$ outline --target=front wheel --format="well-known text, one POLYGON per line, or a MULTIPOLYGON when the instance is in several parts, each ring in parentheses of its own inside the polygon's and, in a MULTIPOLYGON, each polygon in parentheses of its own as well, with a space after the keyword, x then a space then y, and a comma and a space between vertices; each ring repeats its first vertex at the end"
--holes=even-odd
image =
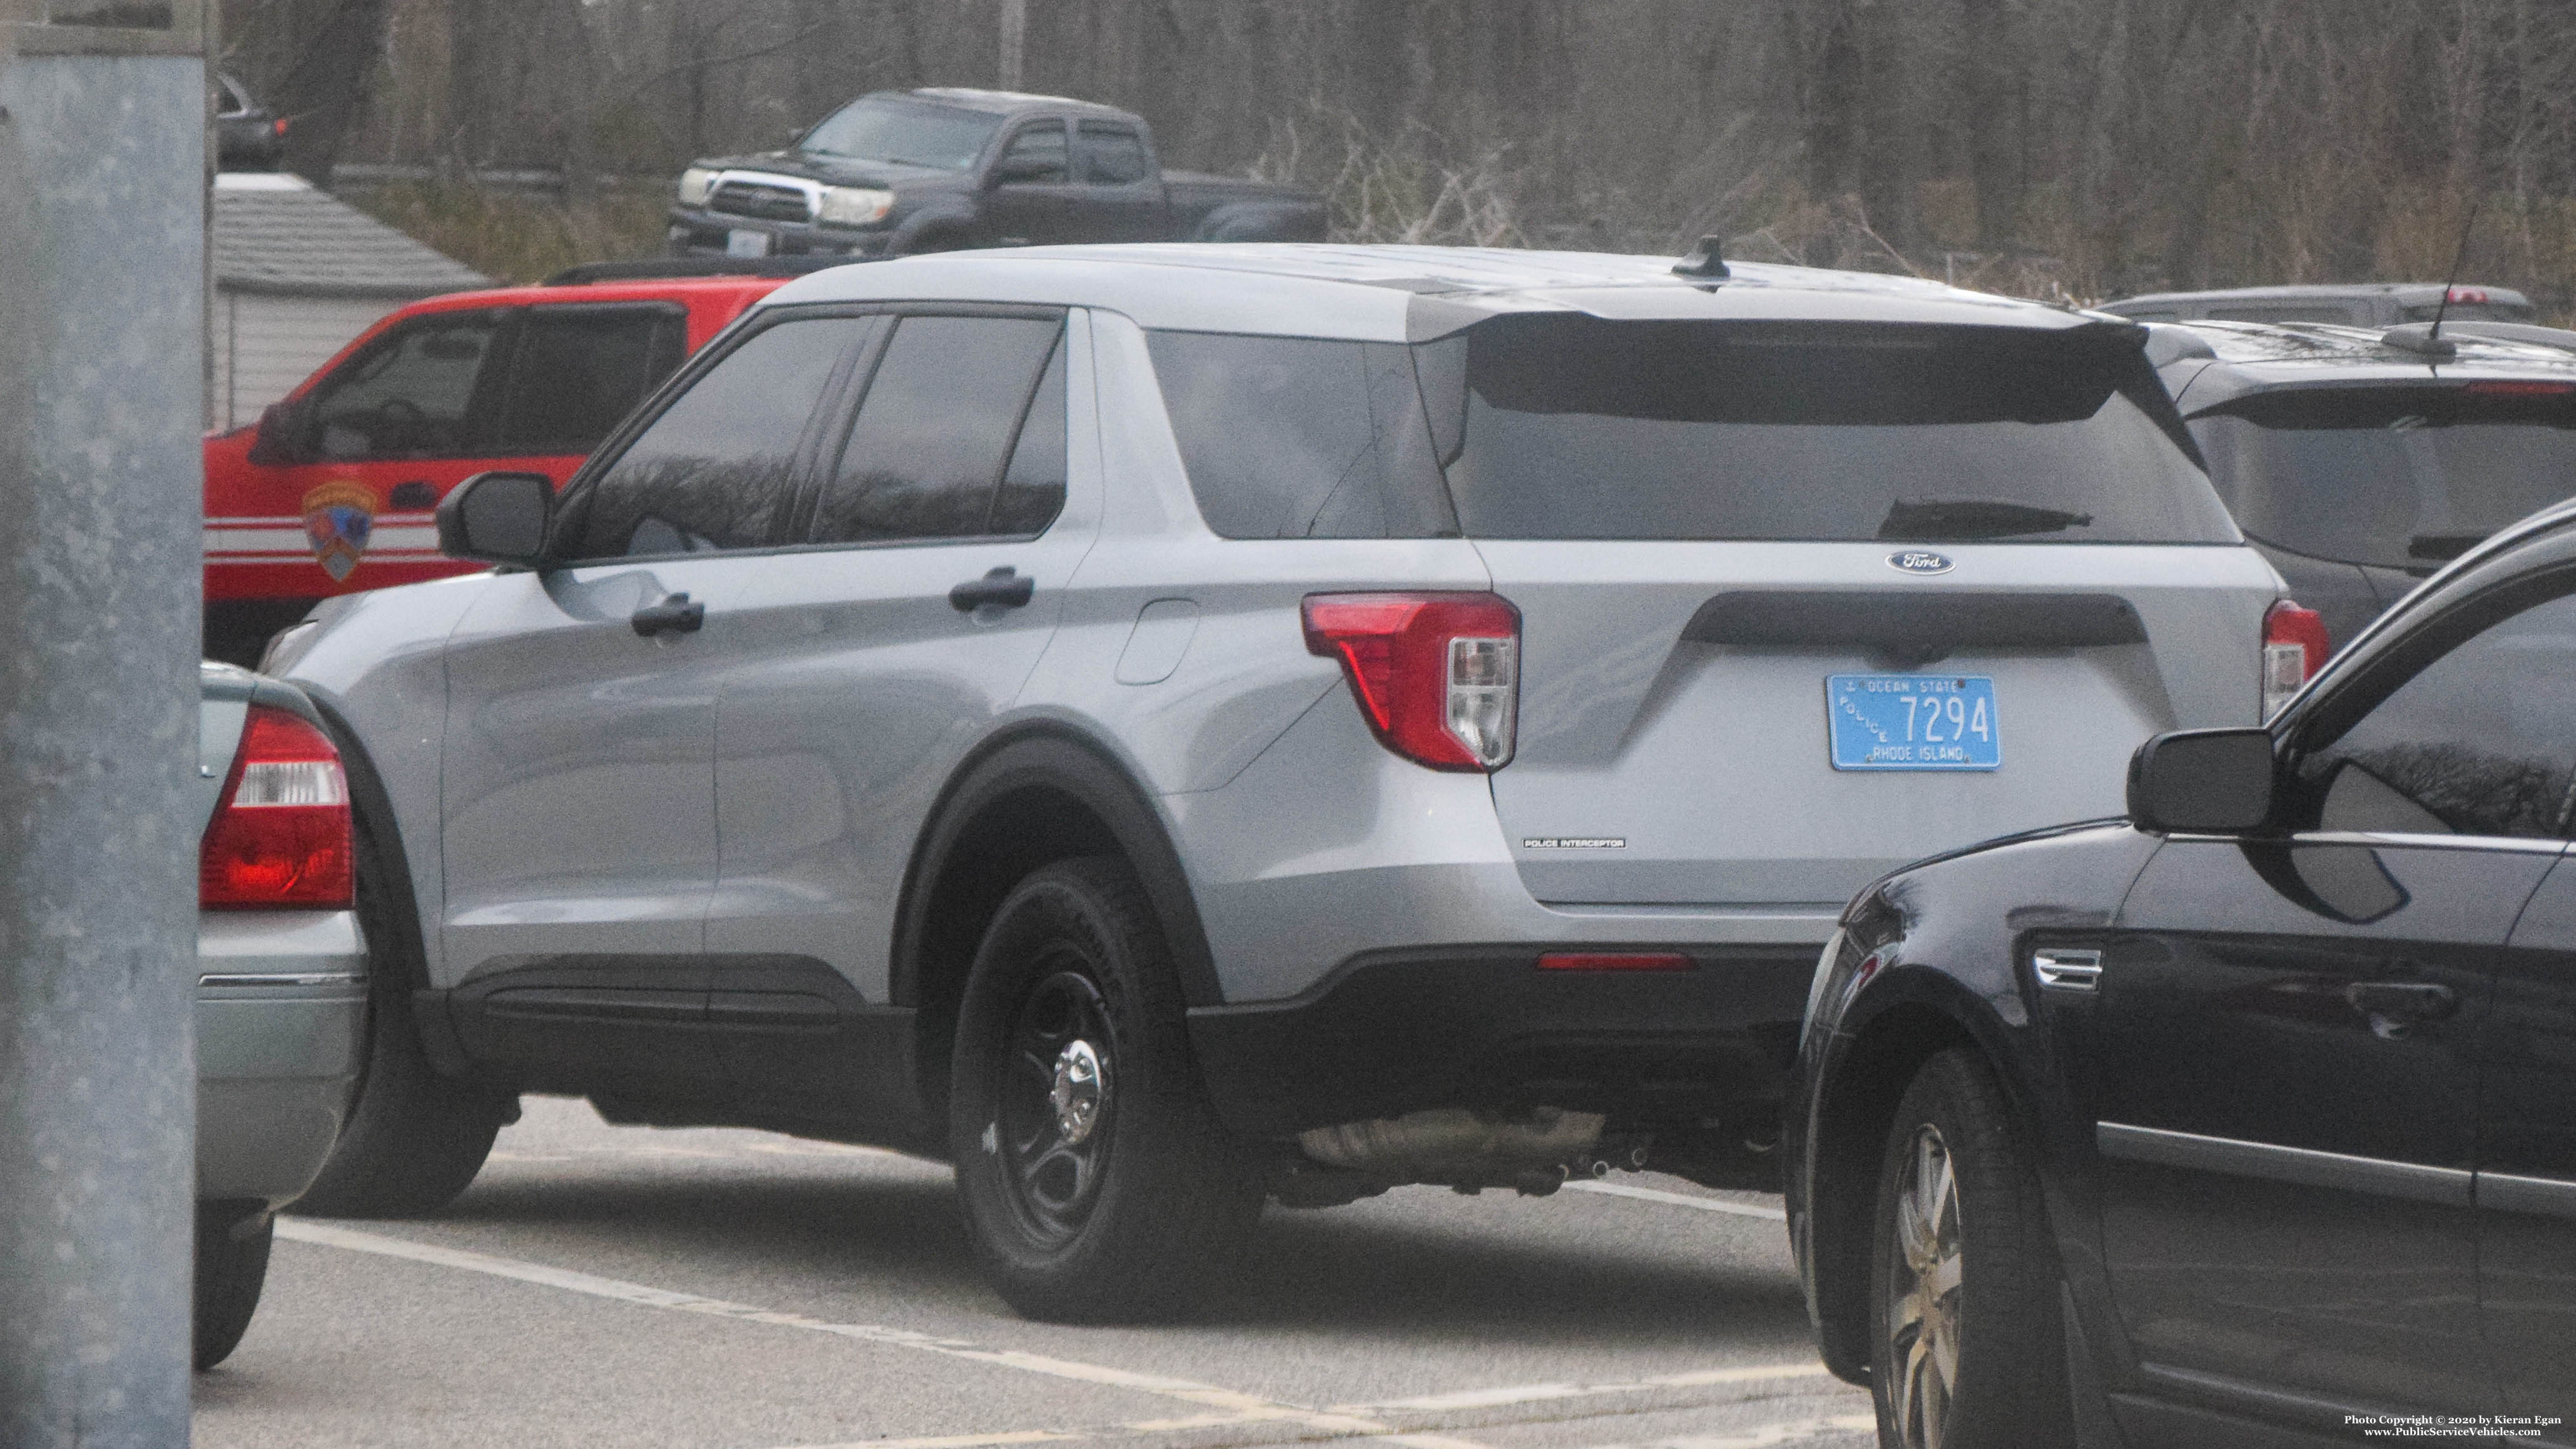
POLYGON ((413 1217, 434 1214, 464 1191, 481 1169, 500 1126, 515 1116, 515 1098, 487 1087, 439 1076, 423 1049, 406 986, 421 973, 405 946, 414 936, 393 913, 410 910, 409 897, 381 866, 363 819, 359 823, 358 907, 370 954, 371 995, 364 1070, 343 1131, 319 1174, 294 1207, 301 1214, 342 1217, 413 1217))
POLYGON ((1906 1091, 1885 1145, 1873 1224, 1873 1385, 1882 1445, 1914 1449, 2004 1449, 2069 1442, 2072 1436, 2056 1288, 2058 1276, 2034 1163, 2015 1130, 1998 1085, 1983 1060, 1963 1049, 1932 1056, 1906 1091))
POLYGON ((192 1365, 198 1372, 211 1369, 232 1354, 245 1334, 260 1299, 273 1238, 273 1217, 264 1203, 239 1204, 200 1201, 196 1209, 192 1319, 192 1365))
POLYGON ((1003 1297, 1029 1318, 1060 1321, 1129 1321, 1177 1314, 1226 1280, 1260 1212, 1264 1185, 1254 1156, 1216 1119, 1194 1067, 1173 967, 1155 915, 1131 869, 1116 859, 1094 858, 1053 863, 1024 879, 1002 903, 977 953, 962 1000, 951 1082, 951 1135, 962 1202, 977 1254, 1003 1297))

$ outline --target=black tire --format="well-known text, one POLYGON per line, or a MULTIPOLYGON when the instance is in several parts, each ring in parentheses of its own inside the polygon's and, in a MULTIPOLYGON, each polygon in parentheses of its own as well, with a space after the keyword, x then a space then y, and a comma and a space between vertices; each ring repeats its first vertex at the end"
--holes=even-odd
POLYGON ((1028 1318, 1068 1322, 1140 1321, 1182 1315, 1227 1281, 1261 1211, 1264 1185, 1256 1156, 1216 1118, 1194 1065, 1173 963, 1155 915, 1133 871, 1120 859, 1088 858, 1053 863, 1030 874, 1001 902, 977 952, 961 1004, 951 1083, 951 1138, 962 1205, 978 1257, 1003 1298, 1028 1318))
POLYGON ((273 1237, 273 1216, 262 1203, 200 1202, 196 1208, 192 1318, 192 1364, 197 1371, 210 1370, 233 1353, 248 1329, 261 1295, 273 1237))
POLYGON ((2021 1449, 2073 1441, 2057 1296, 2058 1266, 2035 1167, 1989 1067, 1972 1052, 1953 1048, 1928 1059, 1904 1094, 1883 1152, 1872 1224, 1871 1323, 1872 1377, 1881 1444, 1892 1449, 2021 1449))
POLYGON ((410 910, 408 890, 392 880, 362 818, 358 829, 359 909, 370 951, 370 1015, 363 1075, 349 1117, 325 1166, 293 1208, 300 1214, 339 1217, 409 1217, 435 1214, 469 1186, 488 1155, 498 1128, 515 1115, 515 1097, 482 1085, 441 1077, 427 1060, 413 1019, 409 988, 423 976, 416 954, 416 922, 393 914, 410 910))

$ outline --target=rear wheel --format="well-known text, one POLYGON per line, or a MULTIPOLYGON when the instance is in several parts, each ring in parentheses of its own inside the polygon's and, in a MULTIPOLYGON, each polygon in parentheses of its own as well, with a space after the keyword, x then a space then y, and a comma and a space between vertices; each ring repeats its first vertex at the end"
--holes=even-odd
POLYGON ((370 951, 371 1003, 365 1069, 348 1120, 323 1170, 294 1206, 299 1213, 346 1217, 402 1217, 434 1214, 470 1185, 485 1160, 500 1126, 516 1113, 511 1095, 438 1075, 426 1057, 413 1019, 408 987, 422 973, 404 946, 414 936, 392 912, 410 909, 407 892, 388 880, 363 822, 359 823, 359 908, 370 951))
POLYGON ((1955 1049, 1930 1058, 1905 1094, 1884 1148, 1874 1222, 1872 1377, 1882 1444, 1910 1449, 1994 1449, 2067 1442, 2072 1435, 2055 1289, 2058 1277, 2034 1164, 2013 1129, 1999 1086, 1984 1063, 1970 1052, 1955 1049))
POLYGON ((951 1085, 951 1136, 962 1202, 977 1253, 1004 1299, 1031 1318, 1066 1321, 1132 1320, 1174 1315, 1226 1280, 1261 1209, 1264 1187, 1255 1156, 1216 1119, 1190 1057, 1179 990, 1159 925, 1131 869, 1116 859, 1092 858, 1050 864, 1027 877, 1004 899, 978 950, 961 1006, 951 1085))
POLYGON ((218 1365, 232 1353, 245 1334, 260 1298, 273 1237, 273 1217, 264 1203, 199 1202, 196 1211, 192 1321, 192 1360, 194 1369, 203 1371, 218 1365))

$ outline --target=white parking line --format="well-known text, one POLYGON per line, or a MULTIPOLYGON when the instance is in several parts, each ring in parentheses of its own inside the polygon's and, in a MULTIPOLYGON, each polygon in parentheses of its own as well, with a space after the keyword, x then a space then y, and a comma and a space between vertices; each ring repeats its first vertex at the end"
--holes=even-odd
POLYGON ((1656 1440, 1640 1445, 1601 1446, 1601 1449, 1771 1449, 1775 1446, 1790 1445, 1831 1433, 1876 1430, 1876 1417, 1870 1414, 1856 1414, 1771 1424, 1743 1432, 1710 1436, 1689 1436, 1656 1440))
POLYGON ((1686 1195, 1666 1191, 1598 1181, 1576 1181, 1565 1184, 1568 1189, 1712 1212, 1785 1222, 1785 1211, 1780 1208, 1686 1195))
POLYGON ((1571 1398, 1698 1387, 1827 1374, 1829 1370, 1820 1362, 1705 1369, 1623 1382, 1588 1384, 1550 1383, 1486 1388, 1372 1403, 1335 1406, 1335 1412, 1361 1415, 1401 1411, 1431 1412, 1479 1408, 1571 1398))
MULTIPOLYGON (((831 1334, 865 1342, 931 1353, 1064 1379, 1137 1391, 1220 1410, 1238 1422, 1282 1421, 1327 1435, 1371 1438, 1416 1449, 1479 1449, 1469 1442, 1436 1435, 1400 1434, 1386 1423, 1347 1413, 1309 1409, 1203 1383, 1005 1349, 877 1325, 841 1324, 509 1258, 428 1244, 289 1217, 276 1222, 276 1235, 292 1240, 491 1275, 635 1305, 831 1334)), ((1033 1440, 970 1438, 946 1444, 1037 1442, 1033 1440)), ((1045 1431, 1023 1431, 1060 1438, 1074 1436, 1045 1431)))

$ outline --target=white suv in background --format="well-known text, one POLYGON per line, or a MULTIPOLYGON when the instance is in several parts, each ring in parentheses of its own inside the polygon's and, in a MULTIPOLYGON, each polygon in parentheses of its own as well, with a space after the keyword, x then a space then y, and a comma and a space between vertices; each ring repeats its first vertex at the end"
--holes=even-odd
MULTIPOLYGON (((515 1092, 580 1093, 616 1122, 753 1125, 950 1157, 983 1259, 1022 1311, 1061 1318, 1154 1314, 1212 1284, 1268 1196, 1318 1206, 1413 1181, 1549 1190, 1569 1172, 1648 1165, 1724 1185, 1776 1182, 1767 1159, 1813 963, 1847 895, 1899 862, 2007 832, 2118 812, 2129 752, 2159 730, 2257 723, 2276 576, 2230 524, 2130 323, 1879 276, 1600 255, 1259 245, 1068 248, 916 258, 818 273, 771 294, 603 445, 560 498, 530 475, 484 474, 441 507, 444 544, 495 572, 329 601, 270 653, 342 733, 371 871, 399 918, 372 932, 383 1029, 356 1122, 307 1210, 430 1211, 468 1182, 515 1092)), ((2289 683, 2320 661, 2274 637, 2289 683)))

